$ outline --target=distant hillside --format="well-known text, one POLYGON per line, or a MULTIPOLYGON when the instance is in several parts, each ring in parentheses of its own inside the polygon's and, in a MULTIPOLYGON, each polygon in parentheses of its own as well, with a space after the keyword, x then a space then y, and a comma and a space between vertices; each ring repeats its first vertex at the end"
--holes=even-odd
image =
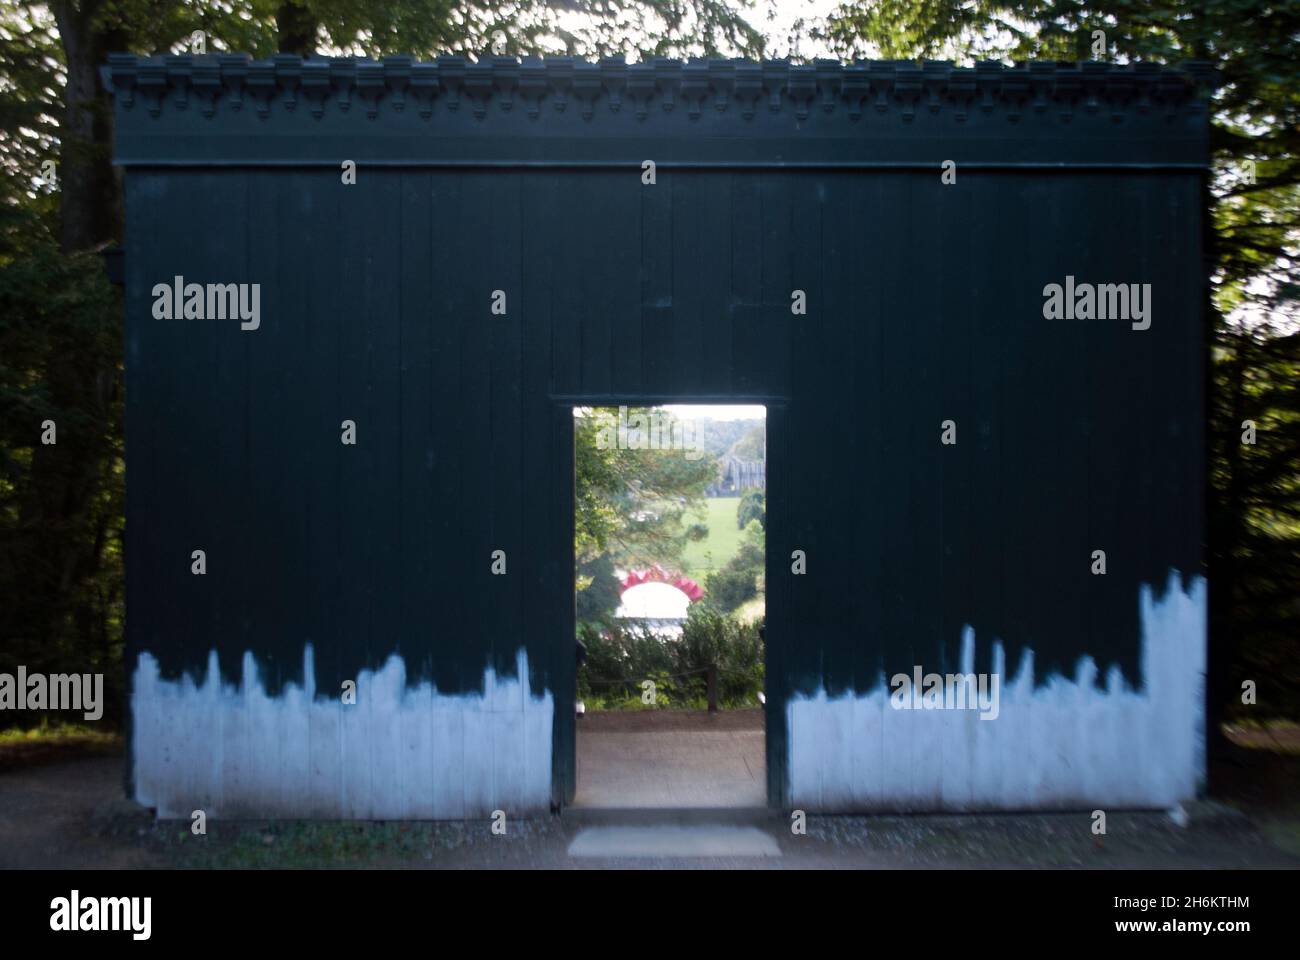
POLYGON ((765 420, 758 419, 718 421, 705 418, 697 418, 704 448, 709 453, 718 458, 732 451, 734 446, 756 430, 762 435, 765 428, 765 420))
POLYGON ((744 460, 760 460, 764 458, 765 442, 765 421, 738 421, 747 424, 755 424, 732 444, 727 452, 732 456, 744 460))

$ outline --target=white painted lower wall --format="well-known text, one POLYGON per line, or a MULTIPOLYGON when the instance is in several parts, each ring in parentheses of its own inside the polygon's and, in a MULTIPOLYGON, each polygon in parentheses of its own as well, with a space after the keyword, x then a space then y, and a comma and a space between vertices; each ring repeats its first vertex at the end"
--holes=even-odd
POLYGON ((176 681, 161 680, 157 660, 147 652, 138 657, 131 694, 135 798, 165 818, 188 818, 199 808, 212 817, 308 817, 354 819, 453 819, 486 817, 499 808, 509 817, 547 810, 551 801, 553 697, 548 690, 535 697, 529 688, 527 653, 518 651, 516 678, 500 677, 487 668, 482 694, 443 694, 426 683, 407 689, 405 661, 395 654, 377 671, 358 675, 356 705, 343 705, 339 691, 317 692, 311 645, 304 650, 304 687, 289 684, 275 697, 267 696, 251 654, 245 653, 242 682, 237 686, 221 682, 216 651, 210 654, 207 676, 200 687, 187 675, 176 681))
MULTIPOLYGON (((1013 678, 1006 677, 1002 644, 993 643, 993 671, 1002 675, 999 717, 985 720, 971 710, 900 710, 892 707, 885 677, 870 693, 829 698, 823 690, 787 703, 790 786, 793 807, 813 811, 948 811, 1115 807, 1166 808, 1195 797, 1205 779, 1203 698, 1206 638, 1206 583, 1198 576, 1184 593, 1177 572, 1171 572, 1164 595, 1156 600, 1149 585, 1142 585, 1138 599, 1141 622, 1141 689, 1130 688, 1113 665, 1099 689, 1097 664, 1089 657, 1080 658, 1073 680, 1055 674, 1036 681, 1032 651, 1026 649, 1013 678)), ((974 670, 975 632, 967 626, 962 636, 961 673, 974 670)), ((927 672, 939 672, 939 664, 921 664, 927 672)))
MULTIPOLYGON (((500 808, 510 817, 548 809, 551 797, 553 696, 529 690, 527 653, 519 650, 515 679, 485 671, 483 694, 442 694, 427 683, 407 689, 404 660, 394 654, 379 671, 359 674, 355 706, 316 693, 312 647, 304 650, 304 688, 288 683, 276 697, 267 696, 251 654, 245 654, 241 684, 223 684, 214 650, 202 686, 187 675, 176 681, 162 680, 154 656, 139 654, 131 692, 135 799, 167 818, 187 818, 198 808, 211 817, 307 817, 355 819, 453 819, 485 817, 500 808)), ((1174 572, 1158 601, 1148 585, 1140 589, 1142 686, 1133 690, 1113 665, 1099 688, 1097 666, 1089 656, 1080 659, 1073 680, 1055 674, 1036 682, 1032 650, 1025 650, 1014 677, 1007 678, 1001 643, 993 643, 994 671, 1002 675, 998 718, 984 721, 972 710, 895 710, 884 677, 869 694, 829 698, 823 690, 787 703, 790 791, 793 807, 814 811, 904 811, 1121 807, 1165 808, 1194 797, 1203 783, 1206 584, 1198 577, 1186 593, 1174 572)), ((975 633, 967 626, 962 637, 961 672, 973 672, 975 633)))

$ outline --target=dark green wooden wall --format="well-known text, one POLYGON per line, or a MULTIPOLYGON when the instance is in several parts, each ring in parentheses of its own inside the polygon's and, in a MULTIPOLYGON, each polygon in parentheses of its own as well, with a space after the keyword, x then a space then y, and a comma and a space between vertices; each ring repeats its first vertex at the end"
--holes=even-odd
MULTIPOLYGON (((431 678, 442 691, 476 690, 488 665, 509 674, 522 643, 535 687, 556 693, 557 793, 572 785, 571 407, 575 402, 745 400, 769 404, 769 763, 774 801, 783 797, 785 701, 792 693, 866 691, 886 674, 920 663, 954 669, 963 624, 1006 644, 1009 664, 1029 645, 1040 671, 1069 672, 1084 652, 1139 683, 1137 587, 1200 572, 1203 498, 1203 338, 1199 199, 1204 120, 1180 91, 1176 114, 1105 94, 1099 120, 1076 98, 1072 128, 1055 100, 1030 137, 996 105, 1007 161, 975 95, 968 128, 955 121, 947 86, 924 140, 914 140, 894 96, 886 115, 864 102, 872 143, 858 151, 847 119, 818 162, 784 165, 798 122, 772 148, 731 140, 743 163, 727 165, 728 141, 693 136, 682 105, 666 140, 651 135, 666 114, 652 101, 643 139, 601 146, 602 114, 582 121, 576 101, 561 121, 590 131, 591 151, 570 137, 533 165, 499 162, 498 153, 545 154, 516 133, 527 103, 474 120, 467 101, 446 124, 499 124, 503 139, 460 142, 492 159, 421 164, 408 156, 419 144, 363 117, 359 100, 313 157, 296 129, 312 124, 304 91, 292 116, 273 97, 268 113, 174 109, 175 71, 153 117, 135 79, 133 106, 119 105, 119 152, 127 169, 128 632, 131 651, 152 651, 167 676, 202 675, 213 648, 229 681, 251 649, 270 693, 301 678, 303 643, 315 645, 318 690, 401 654, 411 682, 431 678), (260 282, 262 327, 245 333, 234 320, 154 321, 151 288, 178 275, 192 282, 260 282), (1044 320, 1043 286, 1071 276, 1094 283, 1151 283, 1152 328, 1135 332, 1125 320, 1044 320), (339 160, 361 156, 355 186, 340 183, 339 160), (662 160, 655 185, 642 184, 641 157, 662 160), (207 577, 189 574, 193 548, 208 551, 207 577), (340 445, 341 420, 357 421, 359 444, 340 445), (509 575, 490 575, 492 550, 507 551, 509 575), (1093 549, 1107 551, 1108 576, 1089 574, 1093 549), (793 549, 807 552, 807 576, 789 574, 793 549), (941 421, 957 422, 957 445, 940 445, 941 421), (957 160, 957 183, 940 183, 942 160, 957 160), (792 290, 807 292, 807 315, 791 314, 792 290), (491 315, 491 293, 506 291, 507 315, 491 315), (880 144, 897 127, 894 161, 880 144), (602 148, 624 153, 589 167, 602 148)), ((787 90, 779 114, 758 99, 755 125, 784 123, 797 104, 787 90)), ((702 123, 724 122, 706 98, 702 123)), ((404 124, 421 124, 409 92, 404 124)), ((813 82, 812 126, 825 89, 813 82)), ((628 100, 617 123, 636 123, 628 100)))

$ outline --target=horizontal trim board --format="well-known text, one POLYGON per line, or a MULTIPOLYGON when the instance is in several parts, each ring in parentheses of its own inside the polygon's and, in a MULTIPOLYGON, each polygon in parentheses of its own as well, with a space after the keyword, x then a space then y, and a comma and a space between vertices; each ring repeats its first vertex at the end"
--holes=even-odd
MULTIPOLYGON (((683 170, 840 171, 851 172, 860 171, 939 172, 943 161, 870 161, 848 162, 820 161, 656 161, 656 170, 683 170)), ((1072 172, 1090 173, 1110 171, 1157 172, 1196 172, 1208 170, 1210 164, 1195 162, 1108 162, 1028 161, 1022 162, 958 161, 958 171, 998 172, 1003 171, 1072 172)), ((556 169, 640 170, 643 161, 595 161, 429 160, 377 159, 358 161, 368 167, 399 169, 481 169, 504 170, 556 169)), ((338 169, 342 160, 271 159, 259 161, 241 160, 133 160, 128 158, 114 160, 115 165, 143 170, 187 168, 253 170, 268 168, 281 169, 338 169)))
POLYGON ((949 159, 961 165, 1054 167, 1095 165, 1206 166, 1210 161, 1202 130, 1166 129, 1121 137, 1110 126, 1075 130, 1068 137, 1055 130, 1038 130, 1035 135, 951 126, 917 132, 905 128, 855 131, 805 129, 787 130, 692 128, 688 130, 610 131, 587 127, 572 129, 557 124, 541 133, 503 128, 496 136, 453 126, 426 131, 349 125, 318 130, 259 124, 235 137, 178 124, 143 129, 119 115, 114 161, 121 164, 292 164, 338 167, 341 162, 462 166, 507 165, 636 166, 650 159, 658 166, 694 164, 732 167, 747 164, 763 167, 805 165, 811 168, 938 165, 949 159))
POLYGON ((600 394, 594 395, 572 394, 552 394, 549 399, 558 404, 572 404, 597 406, 620 405, 646 405, 669 404, 679 405, 708 404, 786 406, 791 402, 787 396, 727 393, 723 394, 638 394, 620 395, 600 394))

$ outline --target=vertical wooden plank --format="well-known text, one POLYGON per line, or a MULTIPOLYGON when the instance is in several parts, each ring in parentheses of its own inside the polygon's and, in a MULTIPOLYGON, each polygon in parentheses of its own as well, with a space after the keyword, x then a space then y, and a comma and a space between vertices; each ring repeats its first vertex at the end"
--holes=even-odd
POLYGON ((699 199, 700 231, 699 242, 693 251, 681 250, 694 270, 699 299, 700 351, 699 390, 707 396, 725 396, 733 390, 734 345, 732 279, 734 275, 731 238, 734 178, 730 172, 706 172, 694 175, 703 194, 699 199))
MULTIPOLYGON (((1096 392, 1104 387, 1095 367, 1096 337, 1107 335, 1095 322, 1058 323, 1041 317, 1042 284, 1064 282, 1064 276, 1043 276, 1036 291, 1033 272, 1026 277, 1028 308, 1037 307, 1032 320, 1050 339, 1039 359, 1040 369, 1054 368, 1054 430, 1039 441, 1048 447, 1058 478, 1058 500, 1070 500, 1071 509, 1055 503, 1050 525, 1038 532, 1050 535, 1051 550, 1064 554, 1054 574, 1049 602, 1055 607, 1056 635, 1035 637, 1032 641, 1045 649, 1039 662, 1044 678, 1050 669, 1072 680, 1084 675, 1078 668, 1081 651, 1095 652, 1093 619, 1098 612, 1089 600, 1094 578, 1091 572, 1090 501, 1089 451, 1096 438, 1096 392)), ((1056 190, 1047 217, 1057 233, 1067 238, 1062 244, 1072 263, 1086 264, 1111 244, 1108 227, 1086 216, 1079 219, 1078 194, 1072 190, 1056 190)), ((1057 803, 1075 799, 1062 793, 1063 787, 1081 775, 1059 749, 1046 749, 1043 777, 1051 782, 1043 788, 1057 803)), ((1086 746, 1099 732, 1078 727, 1084 705, 1095 689, 1077 698, 1075 710, 1060 711, 1053 721, 1058 736, 1086 746)))
POLYGON ((675 343, 678 323, 674 293, 674 256, 672 239, 674 232, 673 182, 675 174, 664 171, 656 186, 642 186, 639 194, 641 215, 640 244, 640 314, 643 384, 648 395, 671 395, 675 388, 675 343))
POLYGON ((552 455, 548 501, 556 507, 550 515, 549 541, 557 558, 563 558, 563 575, 558 574, 551 580, 550 603, 546 608, 547 619, 557 624, 561 642, 557 645, 552 667, 556 697, 556 710, 553 731, 553 748, 556 759, 553 791, 556 804, 572 803, 576 788, 576 741, 573 699, 576 689, 576 631, 573 586, 574 486, 575 457, 572 409, 564 403, 552 407, 548 437, 552 455))
POLYGON ((466 759, 464 713, 459 698, 434 696, 431 729, 432 750, 435 758, 433 790, 434 809, 439 818, 460 819, 472 813, 466 807, 464 782, 466 759))
MULTIPOLYGON (((842 339, 840 368, 852 410, 861 411, 858 417, 845 417, 839 427, 837 449, 846 474, 855 480, 838 492, 841 503, 881 504, 881 477, 887 457, 882 441, 880 330, 891 318, 882 301, 876 246, 882 240, 876 232, 853 227, 871 222, 880 206, 886 182, 879 176, 832 177, 832 211, 828 219, 845 234, 837 281, 842 287, 836 321, 842 339)), ((880 612, 882 551, 859 551, 850 561, 861 584, 853 592, 849 630, 854 640, 846 668, 851 681, 853 732, 849 762, 853 798, 858 810, 878 805, 882 756, 882 728, 878 703, 864 696, 883 687, 880 612)), ((844 512, 854 544, 878 542, 882 510, 846 508, 844 512)))
POLYGON ((576 202, 566 211, 563 237, 568 250, 565 282, 557 286, 557 293, 562 293, 561 301, 575 317, 579 353, 577 359, 581 390, 592 395, 608 395, 613 387, 615 338, 614 329, 620 318, 612 312, 611 293, 617 283, 611 245, 617 245, 619 226, 612 223, 607 204, 617 204, 629 172, 587 172, 566 175, 565 187, 576 202))
MULTIPOLYGON (((971 358, 978 280, 970 270, 972 239, 961 242, 936 244, 932 268, 939 276, 936 312, 939 416, 958 422, 958 444, 941 452, 938 509, 938 582, 941 593, 936 639, 941 651, 940 662, 944 673, 973 673, 973 646, 970 557, 979 548, 973 537, 974 519, 970 497, 971 463, 976 460, 985 424, 981 422, 972 402, 971 358)), ((974 732, 970 714, 955 713, 944 717, 940 757, 940 803, 950 809, 966 809, 970 806, 972 775, 971 743, 974 732)), ((962 234, 962 225, 971 223, 972 183, 944 184, 938 176, 932 176, 929 189, 933 192, 933 235, 946 238, 962 234)))
POLYGON ((490 218, 500 235, 491 252, 493 283, 506 291, 513 301, 506 316, 490 318, 490 393, 487 399, 489 419, 488 433, 491 473, 487 491, 491 500, 491 543, 516 561, 514 569, 507 565, 507 575, 493 578, 492 631, 495 638, 492 662, 499 674, 512 672, 522 640, 522 581, 534 572, 533 560, 523 552, 522 531, 523 503, 521 390, 523 373, 522 330, 531 317, 530 305, 524 297, 521 267, 521 185, 517 173, 494 173, 490 185, 490 218))
MULTIPOLYGON (((214 614, 237 561, 227 547, 227 530, 208 513, 195 517, 192 504, 219 505, 224 497, 205 468, 207 441, 223 416, 229 418, 235 413, 206 395, 193 396, 184 385, 212 380, 217 338, 231 335, 227 323, 175 315, 171 321, 146 317, 166 347, 161 377, 170 382, 176 401, 160 413, 160 446, 155 452, 155 497, 146 508, 162 521, 160 582, 152 586, 169 594, 154 603, 162 615, 156 653, 164 657, 165 670, 181 672, 181 690, 190 689, 189 673, 200 679, 208 651, 221 641, 214 629, 214 614), (208 573, 200 577, 191 574, 191 550, 205 550, 208 573), (166 590, 167 581, 175 582, 175 589, 166 590)), ((212 803, 211 766, 195 760, 203 754, 211 755, 218 731, 204 725, 200 716, 185 709, 182 696, 162 694, 153 749, 163 753, 167 808, 212 803)), ((210 174, 190 173, 182 189, 195 189, 194 218, 214 226, 189 246, 178 243, 183 226, 178 217, 163 217, 155 226, 164 257, 174 264, 165 277, 154 277, 152 282, 174 283, 174 274, 182 275, 184 284, 245 279, 218 242, 222 213, 217 204, 222 183, 210 174)))
POLYGON ((498 172, 492 177, 491 220, 501 234, 491 253, 495 281, 514 300, 505 316, 492 318, 490 420, 492 542, 510 558, 505 576, 494 577, 491 628, 494 640, 491 662, 499 679, 495 687, 486 691, 492 723, 490 753, 484 760, 493 772, 492 805, 511 818, 522 813, 523 683, 509 683, 507 679, 516 669, 518 651, 524 642, 523 580, 536 574, 536 559, 525 552, 523 540, 522 423, 522 330, 532 314, 524 297, 521 264, 521 183, 518 173, 498 172))
POLYGON ((357 641, 339 634, 339 598, 342 592, 341 521, 351 510, 342 505, 339 484, 343 460, 353 449, 342 445, 342 420, 358 416, 343 411, 338 392, 340 331, 355 319, 341 311, 339 283, 343 245, 338 240, 339 210, 346 187, 332 170, 304 178, 297 210, 291 213, 302 227, 303 275, 306 279, 301 300, 289 299, 289 303, 303 303, 302 360, 297 388, 291 392, 297 403, 295 431, 303 439, 294 454, 301 465, 297 480, 304 507, 304 552, 302 556, 302 602, 294 607, 302 649, 307 773, 302 783, 285 778, 286 802, 312 816, 337 816, 341 788, 342 656, 343 644, 357 641))
POLYGON ((673 281, 673 311, 671 335, 672 359, 665 381, 669 393, 683 396, 698 395, 705 387, 705 359, 708 324, 706 317, 708 308, 706 264, 710 259, 704 248, 710 243, 711 225, 706 226, 707 192, 711 184, 708 175, 692 171, 672 171, 670 176, 661 176, 657 188, 670 189, 672 206, 671 245, 673 281))
MULTIPOLYGON (((588 244, 581 232, 582 223, 570 218, 570 209, 566 206, 547 227, 547 236, 554 249, 553 315, 552 382, 555 393, 575 394, 590 387, 583 379, 589 372, 589 366, 598 372, 599 367, 586 363, 591 347, 584 342, 584 319, 587 309, 588 244)), ((540 185, 542 189, 553 188, 559 197, 586 199, 585 175, 559 171, 540 185)))
MULTIPOLYGON (((972 527, 969 553, 963 558, 971 577, 969 618, 975 632, 977 672, 994 672, 994 643, 1006 636, 1003 627, 1005 509, 1010 505, 1010 494, 1003 479, 1004 438, 1011 425, 1005 416, 1002 377, 1001 313, 995 249, 987 234, 981 231, 967 246, 971 280, 970 308, 971 420, 966 436, 973 448, 969 453, 979 465, 973 474, 970 520, 972 527)), ((962 178, 962 189, 969 192, 972 223, 993 223, 1004 202, 996 175, 975 174, 962 178)), ((1010 677, 1001 677, 1003 686, 1010 677)))
POLYGON ((313 349, 314 320, 323 306, 318 285, 321 237, 328 232, 324 218, 331 211, 320 208, 324 184, 320 175, 303 173, 290 179, 272 175, 279 190, 275 200, 261 209, 273 212, 281 222, 308 225, 307 233, 282 249, 281 271, 267 280, 276 286, 274 305, 277 312, 276 373, 283 383, 298 385, 280 396, 278 414, 267 425, 279 424, 277 448, 271 453, 283 466, 275 494, 282 565, 276 576, 283 593, 279 630, 282 646, 269 670, 274 671, 269 692, 286 697, 278 706, 283 738, 275 776, 281 808, 292 811, 310 780, 310 728, 308 704, 303 692, 306 668, 305 649, 320 626, 317 613, 305 601, 319 594, 312 550, 313 509, 320 497, 311 482, 320 472, 322 441, 327 430, 319 421, 319 389, 328 370, 313 349), (289 683, 299 692, 288 697, 289 683))
POLYGON ((787 808, 790 802, 789 760, 791 743, 787 712, 791 690, 788 682, 787 651, 796 627, 790 612, 790 554, 792 541, 789 526, 795 508, 787 480, 788 469, 787 442, 790 422, 784 404, 774 403, 767 406, 766 437, 768 452, 766 502, 767 516, 765 566, 766 600, 765 623, 765 748, 768 808, 787 808))
POLYGON ((610 386, 616 393, 637 394, 643 390, 643 339, 646 333, 640 317, 644 231, 642 220, 643 192, 658 188, 642 185, 638 177, 619 171, 600 178, 600 200, 592 206, 604 213, 591 237, 593 251, 599 258, 604 291, 597 299, 610 330, 610 386))
MULTIPOLYGON (((521 477, 528 478, 520 526, 526 568, 523 572, 521 599, 524 612, 521 629, 528 656, 530 689, 535 697, 551 690, 556 713, 573 712, 573 691, 559 684, 552 661, 572 653, 573 639, 563 618, 550 615, 573 591, 572 538, 555 535, 557 506, 550 498, 549 466, 563 454, 552 446, 553 405, 548 396, 552 374, 552 235, 547 227, 559 217, 559 201, 551 174, 531 173, 520 176, 520 291, 527 308, 527 321, 521 325, 521 477), (537 508, 543 497, 549 509, 537 508)), ((544 734, 525 726, 524 745, 528 782, 552 783, 552 802, 556 802, 557 771, 571 768, 575 759, 555 751, 553 730, 544 734)))
POLYGON ((733 174, 729 246, 730 252, 731 296, 726 308, 730 316, 730 344, 731 387, 738 396, 782 394, 787 386, 781 371, 788 356, 790 324, 778 311, 782 308, 764 301, 763 283, 765 264, 764 255, 762 174, 757 173, 733 174))
POLYGON ((447 627, 430 601, 441 591, 433 579, 434 556, 441 546, 438 542, 435 513, 448 511, 448 503, 434 500, 436 444, 433 397, 434 292, 432 288, 431 183, 427 171, 405 171, 400 174, 400 209, 401 253, 399 282, 401 425, 400 497, 402 530, 397 598, 399 608, 397 641, 405 659, 408 684, 420 683, 403 694, 410 699, 401 715, 399 768, 402 782, 401 815, 407 817, 427 816, 433 802, 433 760, 430 736, 431 689, 425 685, 432 677, 433 646, 447 627))
MULTIPOLYGON (((459 403, 460 415, 460 546, 464 584, 473 598, 458 665, 460 690, 482 690, 485 667, 497 661, 496 606, 508 574, 504 577, 491 575, 491 551, 506 550, 508 567, 510 545, 494 537, 494 518, 498 505, 492 498, 492 393, 504 386, 492 376, 491 349, 493 330, 509 319, 491 313, 493 291, 504 291, 508 312, 523 309, 517 291, 510 289, 509 276, 494 252, 497 243, 496 226, 482 211, 491 211, 497 181, 493 173, 477 172, 461 175, 462 219, 458 226, 460 248, 455 258, 459 266, 461 294, 456 304, 461 333, 459 361, 461 372, 459 403)), ((472 737, 466 727, 466 764, 490 766, 491 739, 472 737)))
POLYGON ((344 704, 341 719, 342 737, 341 752, 342 756, 343 816, 350 819, 368 819, 375 815, 372 756, 376 690, 373 671, 367 667, 356 672, 355 704, 344 704))
POLYGON ((265 782, 279 777, 282 749, 274 730, 262 729, 255 719, 259 683, 276 687, 278 666, 287 657, 291 640, 286 634, 288 596, 298 592, 289 549, 288 516, 293 509, 285 497, 287 463, 280 450, 287 434, 295 433, 286 404, 286 379, 281 371, 300 324, 289 290, 296 251, 281 229, 284 219, 284 186, 276 173, 259 172, 246 175, 249 211, 246 281, 259 283, 261 316, 258 329, 239 333, 249 377, 246 417, 247 464, 239 483, 244 496, 237 512, 242 515, 241 567, 246 576, 242 606, 243 640, 236 653, 240 656, 241 732, 238 758, 227 756, 227 763, 236 763, 243 796, 257 796, 267 791, 279 796, 279 785, 265 782))
POLYGON ((308 762, 306 813, 317 816, 338 816, 342 791, 341 748, 343 649, 357 637, 341 633, 342 558, 342 523, 352 517, 351 505, 341 502, 341 477, 345 462, 356 450, 342 445, 342 421, 360 416, 339 393, 343 331, 355 321, 341 298, 347 245, 334 242, 333 235, 339 226, 344 193, 353 187, 343 185, 332 170, 312 179, 312 206, 304 224, 306 256, 311 279, 304 308, 309 319, 304 328, 305 378, 300 394, 304 400, 300 430, 310 439, 310 468, 301 479, 307 508, 307 551, 308 587, 303 611, 306 639, 313 645, 309 663, 304 652, 305 698, 308 705, 308 762))
MULTIPOLYGON (((249 378, 247 405, 242 413, 247 423, 247 466, 241 482, 245 493, 242 526, 250 532, 242 548, 242 566, 247 573, 244 611, 245 639, 238 652, 256 650, 268 682, 275 686, 277 665, 285 658, 294 640, 286 636, 288 595, 297 592, 297 570, 291 568, 289 516, 297 507, 289 503, 289 465, 282 445, 296 442, 288 404, 288 382, 283 366, 295 366, 289 355, 298 351, 303 320, 289 291, 301 252, 293 242, 293 230, 284 231, 286 208, 284 198, 287 186, 281 173, 259 172, 246 174, 249 212, 246 278, 261 285, 261 316, 258 329, 238 334, 249 378)), ((293 667, 298 667, 299 650, 293 655, 293 667)))
POLYGON ((462 784, 465 816, 474 819, 483 819, 489 817, 493 810, 493 771, 492 760, 493 742, 492 715, 482 698, 464 698, 461 714, 463 730, 464 771, 462 784))
POLYGON ((831 541, 840 539, 831 533, 838 521, 831 522, 827 504, 817 502, 825 472, 816 463, 817 452, 827 442, 830 414, 816 369, 827 321, 822 252, 822 209, 814 179, 790 173, 779 180, 790 199, 772 211, 788 217, 783 227, 790 239, 780 249, 788 260, 788 286, 776 292, 791 330, 791 427, 787 441, 788 468, 786 474, 794 501, 800 504, 792 516, 790 548, 803 551, 808 561, 805 575, 790 575, 791 617, 800 627, 785 650, 791 681, 807 693, 827 683, 826 657, 834 658, 837 640, 831 636, 825 619, 831 615, 825 603, 834 575, 831 541), (793 290, 803 290, 807 298, 807 313, 800 315, 791 312, 793 290))
MULTIPOLYGON (((377 174, 339 191, 338 232, 351 240, 343 245, 334 300, 340 318, 336 390, 340 421, 351 420, 356 424, 357 444, 340 446, 337 508, 340 532, 335 549, 339 559, 337 675, 340 684, 350 681, 356 685, 356 704, 341 704, 339 719, 340 808, 344 817, 367 817, 371 806, 370 751, 363 735, 370 709, 368 671, 374 664, 371 625, 373 552, 376 538, 374 497, 369 492, 378 452, 373 435, 377 418, 382 415, 375 403, 371 389, 374 372, 370 261, 377 253, 366 246, 368 212, 373 203, 377 174)), ((340 698, 342 689, 321 691, 326 697, 340 698)))
POLYGON ((461 365, 461 335, 467 324, 483 322, 487 316, 488 291, 478 291, 479 315, 469 317, 471 288, 464 273, 467 252, 459 234, 463 212, 460 176, 442 171, 430 173, 429 242, 432 253, 429 306, 432 326, 430 423, 432 454, 430 500, 440 508, 435 511, 429 595, 425 601, 437 623, 431 643, 431 677, 443 692, 477 688, 482 676, 481 662, 470 676, 463 666, 478 644, 473 630, 461 625, 472 624, 472 591, 453 587, 465 583, 472 563, 486 569, 487 555, 473 556, 462 534, 463 512, 459 509, 446 509, 446 505, 464 503, 463 451, 462 394, 467 388, 461 365))
POLYGON ((367 384, 369 413, 362 443, 371 456, 363 494, 370 499, 370 568, 367 588, 369 648, 368 667, 378 672, 371 683, 374 699, 370 706, 371 805, 376 817, 398 816, 401 768, 397 714, 405 688, 405 675, 399 666, 389 669, 390 656, 404 654, 401 615, 401 588, 404 576, 405 540, 411 535, 405 526, 402 480, 403 462, 418 447, 411 443, 403 420, 404 358, 401 291, 402 239, 400 209, 403 201, 401 171, 377 169, 366 178, 366 205, 360 212, 357 240, 364 252, 364 290, 369 374, 367 384))
MULTIPOLYGON (((909 460, 909 480, 913 493, 913 511, 909 519, 909 577, 906 603, 912 608, 914 665, 922 665, 926 672, 947 673, 946 648, 957 639, 942 635, 943 594, 941 524, 942 494, 946 465, 961 456, 961 423, 956 447, 941 445, 940 424, 945 419, 962 420, 959 409, 948 418, 943 410, 942 357, 942 279, 948 264, 942 248, 917 256, 942 229, 935 230, 943 185, 932 173, 915 173, 906 175, 907 214, 912 220, 911 247, 899 277, 898 302, 907 306, 911 361, 908 388, 914 455, 909 460)), ((942 732, 945 715, 941 712, 913 711, 908 719, 914 731, 912 743, 914 801, 923 808, 933 809, 940 798, 943 771, 942 732)))
MULTIPOLYGON (((793 741, 788 724, 788 705, 795 688, 795 651, 799 629, 794 587, 796 579, 791 572, 791 554, 794 549, 807 549, 797 521, 800 500, 791 473, 792 453, 791 434, 801 429, 798 406, 767 405, 767 547, 765 573, 767 594, 765 680, 765 735, 768 805, 785 809, 791 802, 789 763, 793 741)), ((788 381, 778 383, 778 377, 790 368, 789 346, 794 338, 790 304, 792 261, 790 225, 793 204, 787 185, 788 175, 765 173, 755 175, 761 256, 758 294, 761 302, 754 344, 760 355, 756 358, 737 348, 735 354, 742 369, 759 371, 751 376, 746 372, 737 379, 759 387, 771 385, 774 392, 782 392, 788 381), (765 364, 762 351, 770 346, 772 365, 765 364)))

